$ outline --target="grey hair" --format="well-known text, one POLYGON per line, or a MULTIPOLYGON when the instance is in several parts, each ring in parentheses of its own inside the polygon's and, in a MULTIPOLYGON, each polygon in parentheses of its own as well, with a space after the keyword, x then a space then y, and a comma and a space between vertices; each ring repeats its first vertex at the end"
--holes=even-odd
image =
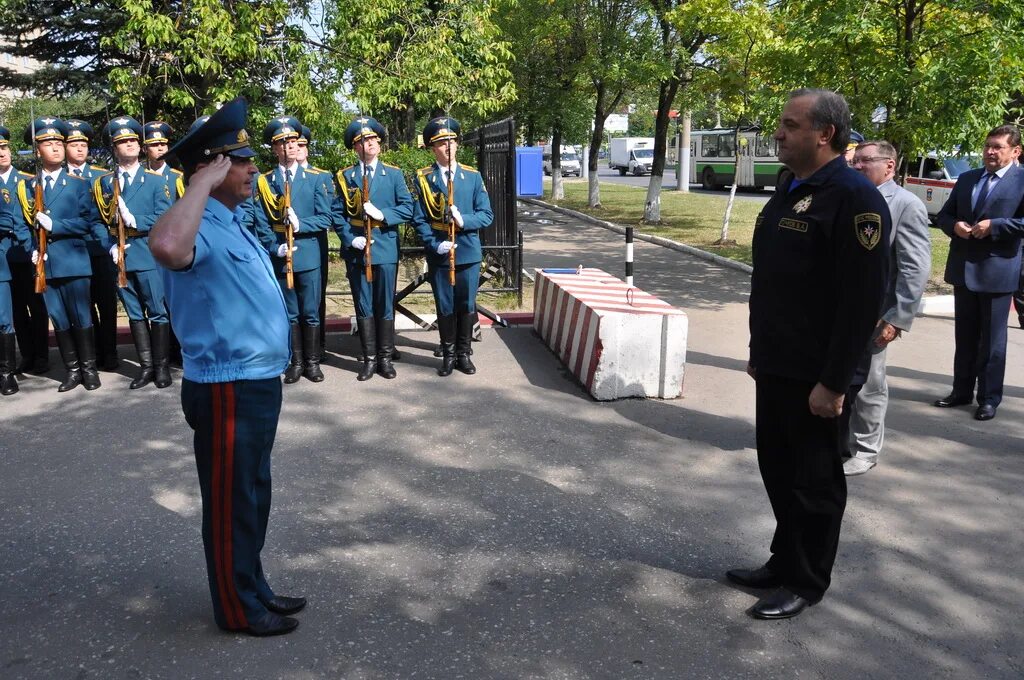
POLYGON ((789 93, 790 100, 800 97, 813 97, 814 101, 809 112, 813 130, 822 130, 829 125, 833 127, 834 133, 830 141, 830 147, 838 153, 844 152, 849 144, 852 122, 849 107, 843 96, 830 90, 814 88, 800 88, 789 93))
POLYGON ((868 140, 858 145, 857 150, 870 146, 874 146, 877 147, 879 155, 882 157, 896 161, 898 159, 898 155, 894 146, 886 140, 868 140))

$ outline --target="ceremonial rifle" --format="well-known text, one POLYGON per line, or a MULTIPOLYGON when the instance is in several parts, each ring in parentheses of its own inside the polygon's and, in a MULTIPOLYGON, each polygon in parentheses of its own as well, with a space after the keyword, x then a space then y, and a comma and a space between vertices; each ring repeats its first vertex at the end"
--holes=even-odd
POLYGON ((287 246, 286 257, 286 280, 288 289, 294 289, 294 280, 293 257, 294 241, 293 226, 291 223, 289 214, 291 207, 291 182, 285 174, 285 186, 282 205, 282 215, 285 224, 286 242, 287 246))
POLYGON ((115 155, 114 171, 112 177, 113 191, 113 195, 112 199, 117 240, 118 263, 117 264, 118 270, 117 287, 122 288, 127 287, 127 281, 125 257, 126 253, 126 236, 124 220, 120 208, 120 190, 119 179, 117 171, 118 166, 115 155))
MULTIPOLYGON (((42 163, 36 142, 36 133, 34 111, 34 106, 30 103, 31 131, 32 143, 37 169, 37 174, 34 189, 34 200, 35 214, 37 215, 41 212, 45 212, 42 167, 42 163)), ((43 293, 47 288, 46 282, 45 263, 47 248, 47 233, 43 226, 36 224, 38 260, 35 265, 35 280, 34 287, 35 293, 43 293)))
POLYGON ((447 209, 446 216, 448 224, 448 240, 451 242, 452 246, 448 253, 449 275, 449 284, 454 287, 456 283, 455 235, 456 229, 456 223, 452 213, 453 199, 453 182, 454 170, 453 159, 451 153, 451 138, 449 137, 447 141, 448 170, 447 185, 447 209))
POLYGON ((369 215, 367 214, 365 206, 369 199, 368 195, 369 191, 369 182, 366 162, 363 159, 362 170, 362 215, 364 223, 365 240, 364 253, 365 275, 367 282, 373 282, 371 246, 372 234, 372 227, 369 215))

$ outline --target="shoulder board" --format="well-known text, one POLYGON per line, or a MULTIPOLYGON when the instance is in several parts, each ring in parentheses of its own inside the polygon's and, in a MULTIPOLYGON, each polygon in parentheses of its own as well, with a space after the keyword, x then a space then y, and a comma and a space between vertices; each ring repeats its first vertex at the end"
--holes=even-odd
POLYGON ((430 174, 433 170, 434 166, 430 165, 423 168, 418 169, 417 172, 418 173, 425 176, 430 174))
POLYGON ((339 172, 343 173, 356 168, 358 164, 353 164, 351 165, 346 167, 340 170, 339 172))
POLYGON ((146 169, 144 173, 163 178, 163 174, 159 172, 147 169, 146 169))
POLYGON ((396 166, 386 163, 381 162, 381 164, 385 167, 400 171, 402 170, 400 167, 396 166))
POLYGON ((107 170, 101 175, 93 179, 100 179, 108 177, 113 176, 116 174, 112 171, 107 170))
POLYGON ((69 173, 65 173, 68 178, 80 181, 86 181, 90 178, 86 178, 81 176, 74 175, 69 173))
POLYGON ((310 169, 316 170, 317 172, 322 173, 328 173, 329 175, 329 171, 325 169, 317 167, 311 166, 310 165, 310 169))
POLYGON ((459 163, 459 169, 463 169, 467 171, 479 174, 479 173, 474 167, 459 163))
POLYGON ((96 170, 102 172, 107 172, 109 169, 103 166, 94 165, 90 165, 91 169, 96 170))
POLYGON ((269 170, 271 171, 264 172, 263 175, 265 177, 270 177, 274 174, 274 170, 269 170))
POLYGON ((174 168, 170 168, 170 172, 173 174, 177 175, 182 176, 184 175, 183 171, 174 168))
POLYGON ((24 178, 31 178, 36 176, 32 174, 24 172, 19 170, 18 172, 18 176, 24 178))
POLYGON ((315 168, 312 165, 304 169, 307 174, 314 175, 318 175, 325 172, 325 171, 315 168))

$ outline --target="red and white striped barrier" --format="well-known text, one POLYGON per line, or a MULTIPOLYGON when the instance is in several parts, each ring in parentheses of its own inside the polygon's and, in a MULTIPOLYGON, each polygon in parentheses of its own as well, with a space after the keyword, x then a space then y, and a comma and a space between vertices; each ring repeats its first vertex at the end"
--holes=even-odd
POLYGON ((578 270, 536 269, 534 305, 534 328, 550 348, 555 352, 595 399, 608 400, 630 397, 677 398, 682 390, 689 319, 683 311, 598 269, 587 268, 578 270))

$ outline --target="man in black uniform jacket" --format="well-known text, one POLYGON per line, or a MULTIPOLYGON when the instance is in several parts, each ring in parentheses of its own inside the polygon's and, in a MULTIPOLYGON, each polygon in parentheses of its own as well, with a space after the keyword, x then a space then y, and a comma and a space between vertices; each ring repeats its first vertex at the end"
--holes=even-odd
POLYGON ((843 156, 851 131, 849 107, 841 96, 827 90, 798 90, 791 93, 774 136, 779 144, 779 157, 792 171, 794 176, 778 188, 757 219, 753 239, 753 269, 750 302, 750 357, 747 371, 756 381, 756 437, 759 467, 777 524, 768 563, 757 569, 733 569, 726 574, 734 582, 753 588, 778 588, 754 606, 750 614, 761 619, 789 618, 821 599, 829 585, 847 493, 841 457, 838 417, 844 407, 844 395, 876 325, 886 285, 887 253, 891 218, 885 201, 871 182, 848 166, 843 156))

